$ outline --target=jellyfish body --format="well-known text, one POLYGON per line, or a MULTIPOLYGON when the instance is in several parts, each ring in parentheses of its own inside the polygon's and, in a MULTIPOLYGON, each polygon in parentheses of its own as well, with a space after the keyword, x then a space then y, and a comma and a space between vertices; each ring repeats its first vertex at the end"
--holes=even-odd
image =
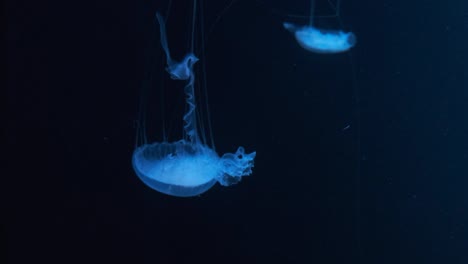
MULTIPOLYGON (((309 25, 305 26, 299 26, 289 22, 284 22, 283 25, 285 29, 294 34, 295 37, 300 46, 309 51, 316 53, 339 53, 347 51, 353 47, 356 43, 356 37, 354 33, 350 32, 346 32, 339 30, 335 30, 321 29, 313 26, 315 4, 315 0, 310 0, 310 12, 309 25)), ((338 0, 335 7, 336 15, 334 16, 339 17, 340 0, 338 0)))
POLYGON ((356 38, 353 32, 345 32, 338 30, 325 30, 316 28, 312 26, 298 26, 288 22, 283 23, 284 28, 293 33, 296 39, 300 46, 309 51, 317 53, 337 53, 344 52, 352 48, 356 43, 356 38))
POLYGON ((220 158, 215 151, 203 144, 194 144, 190 141, 180 140, 181 141, 169 143, 169 142, 156 143, 144 145, 136 149, 133 155, 133 166, 136 173, 143 182, 150 187, 162 193, 174 196, 185 197, 194 196, 205 192, 209 189, 217 182, 224 186, 228 186, 238 182, 242 177, 252 173, 253 162, 256 153, 245 154, 243 147, 239 147, 236 153, 226 153, 220 158))
POLYGON ((167 70, 173 79, 187 81, 184 90, 186 96, 187 110, 183 117, 185 138, 175 142, 159 142, 138 146, 133 153, 132 164, 137 176, 148 186, 162 193, 174 196, 187 197, 198 195, 207 191, 217 182, 224 186, 232 185, 240 181, 241 177, 250 175, 254 164, 255 152, 249 154, 245 153, 244 148, 240 147, 235 153, 227 153, 220 157, 215 151, 200 139, 198 132, 197 120, 201 120, 197 116, 195 95, 194 91, 195 75, 192 67, 199 60, 192 52, 188 53, 180 63, 176 63, 170 56, 165 33, 165 26, 163 18, 157 13, 157 18, 160 24, 161 44, 167 59, 167 70))

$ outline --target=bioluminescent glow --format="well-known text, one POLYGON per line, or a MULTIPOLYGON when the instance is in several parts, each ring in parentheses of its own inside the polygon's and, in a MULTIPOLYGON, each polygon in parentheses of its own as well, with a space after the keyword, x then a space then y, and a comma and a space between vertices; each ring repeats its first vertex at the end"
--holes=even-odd
MULTIPOLYGON (((311 7, 309 25, 299 26, 292 23, 286 22, 283 23, 284 28, 293 33, 300 46, 309 51, 317 53, 339 53, 347 51, 353 47, 356 43, 356 37, 354 33, 350 32, 346 32, 339 30, 331 30, 321 29, 313 26, 315 0, 311 0, 311 7)), ((338 11, 340 1, 338 1, 336 8, 338 11)))
POLYGON ((170 75, 172 79, 179 80, 188 80, 192 76, 191 71, 193 64, 199 60, 193 53, 188 53, 185 57, 181 62, 177 62, 172 59, 168 46, 164 18, 158 13, 156 13, 156 17, 160 26, 160 37, 161 45, 165 53, 167 62, 167 70, 170 75))
POLYGON ((286 22, 282 24, 287 30, 293 33, 300 46, 309 51, 317 53, 337 53, 344 52, 348 50, 353 47, 356 43, 356 39, 355 35, 351 32, 336 31, 319 29, 311 26, 297 26, 291 23, 286 22))
MULTIPOLYGON (((217 182, 224 186, 228 186, 240 181, 242 176, 251 175, 256 152, 246 153, 241 146, 235 153, 226 153, 220 157, 213 148, 204 141, 205 136, 200 137, 200 133, 205 133, 206 126, 197 124, 201 119, 196 111, 195 76, 193 68, 199 59, 194 55, 193 50, 188 53, 181 62, 174 61, 170 55, 166 33, 165 21, 161 15, 156 14, 160 27, 161 45, 165 53, 167 61, 167 69, 172 79, 186 81, 185 90, 187 108, 183 117, 184 125, 184 138, 175 142, 157 142, 148 144, 146 138, 141 145, 137 146, 133 154, 132 161, 133 167, 136 173, 143 182, 150 187, 162 193, 174 196, 187 197, 198 195, 208 190, 217 182)), ((195 1, 192 21, 194 25, 195 18, 196 0, 195 1)), ((144 136, 145 132, 139 134, 144 136)))

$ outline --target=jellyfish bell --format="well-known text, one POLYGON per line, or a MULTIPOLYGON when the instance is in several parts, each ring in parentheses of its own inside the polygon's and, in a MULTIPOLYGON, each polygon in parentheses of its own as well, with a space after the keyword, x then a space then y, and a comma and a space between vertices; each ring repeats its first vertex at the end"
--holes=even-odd
POLYGON ((174 143, 164 142, 144 145, 136 149, 133 155, 132 161, 134 169, 139 178, 148 186, 162 193, 175 196, 193 196, 204 192, 211 188, 216 182, 216 177, 217 167, 212 165, 218 163, 218 156, 211 149, 200 146, 196 149, 193 145, 188 142, 182 140, 174 143), (198 154, 202 151, 203 155, 198 154))
POLYGON ((221 158, 213 149, 202 144, 195 144, 185 140, 181 140, 176 142, 159 142, 141 146, 136 149, 133 155, 132 161, 134 170, 140 179, 148 186, 162 193, 174 196, 185 197, 195 196, 207 191, 217 182, 224 186, 228 186, 238 182, 242 176, 246 176, 252 174, 253 161, 255 157, 256 153, 246 154, 241 146, 235 154, 230 153, 224 154, 221 158))
MULTIPOLYGON (((356 45, 356 37, 354 33, 335 29, 325 29, 314 26, 315 10, 315 0, 311 0, 310 5, 310 10, 309 25, 299 25, 289 22, 284 22, 283 24, 284 28, 293 34, 301 47, 311 52, 324 54, 341 53, 349 50, 356 45)), ((335 10, 335 15, 325 16, 326 17, 331 18, 335 17, 339 19, 340 0, 334 5, 328 0, 328 2, 335 10)), ((293 17, 299 17, 298 15, 293 17)))
MULTIPOLYGON (((183 119, 183 138, 177 141, 171 142, 167 140, 160 142, 148 143, 144 126, 137 128, 137 141, 140 136, 140 141, 133 153, 132 164, 135 172, 142 182, 151 188, 162 193, 173 196, 184 197, 196 196, 207 191, 217 182, 224 186, 229 186, 240 181, 243 176, 251 175, 256 152, 246 153, 243 147, 239 147, 235 153, 229 153, 219 156, 214 148, 214 143, 210 147, 204 130, 211 126, 203 124, 201 115, 196 103, 194 66, 199 59, 194 55, 192 38, 192 49, 181 62, 177 62, 171 58, 166 36, 165 21, 158 12, 156 16, 160 26, 161 45, 166 56, 167 70, 172 80, 180 80, 185 81, 184 91, 187 106, 183 119)), ((195 1, 192 22, 192 31, 195 21, 196 0, 195 1)))
POLYGON ((339 30, 328 30, 320 29, 310 26, 298 26, 288 22, 283 23, 284 28, 293 33, 297 41, 301 47, 309 51, 316 53, 338 53, 345 52, 352 48, 356 43, 356 37, 354 33, 350 32, 346 32, 339 30))

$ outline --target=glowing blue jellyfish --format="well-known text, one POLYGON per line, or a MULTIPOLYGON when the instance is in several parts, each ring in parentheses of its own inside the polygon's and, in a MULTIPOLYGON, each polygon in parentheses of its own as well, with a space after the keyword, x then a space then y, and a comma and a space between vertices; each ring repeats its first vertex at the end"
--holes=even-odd
POLYGON ((242 177, 251 174, 256 152, 246 154, 243 147, 239 147, 235 153, 226 153, 221 157, 199 137, 199 130, 204 134, 203 127, 196 124, 199 119, 197 115, 194 89, 195 77, 193 66, 199 60, 193 53, 193 44, 192 52, 188 53, 181 62, 176 62, 171 58, 166 38, 164 19, 157 13, 157 18, 160 25, 161 43, 167 59, 167 70, 173 80, 186 80, 184 91, 186 95, 187 110, 183 117, 184 125, 184 139, 174 142, 159 142, 137 146, 133 154, 132 161, 133 167, 136 173, 145 184, 158 191, 173 196, 186 197, 198 195, 208 190, 217 182, 224 186, 228 186, 240 181, 242 177))
MULTIPOLYGON (((356 43, 356 36, 351 32, 346 32, 339 30, 330 30, 320 29, 313 26, 313 20, 315 0, 311 0, 310 24, 306 26, 299 26, 288 22, 284 22, 283 25, 287 30, 293 33, 300 46, 309 51, 317 53, 337 53, 344 52, 352 48, 356 43)), ((339 10, 339 0, 336 8, 339 10)))

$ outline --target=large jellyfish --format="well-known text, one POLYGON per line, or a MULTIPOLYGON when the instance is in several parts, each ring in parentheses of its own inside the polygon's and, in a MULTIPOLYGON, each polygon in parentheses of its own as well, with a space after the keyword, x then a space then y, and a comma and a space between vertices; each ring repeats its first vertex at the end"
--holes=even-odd
MULTIPOLYGON (((311 0, 310 5, 310 16, 309 25, 299 26, 289 22, 284 22, 283 25, 287 30, 293 33, 300 46, 309 51, 316 53, 339 53, 347 51, 353 47, 356 43, 356 37, 354 33, 350 32, 346 32, 339 30, 331 30, 314 27, 313 23, 315 4, 315 0, 311 0)), ((340 1, 338 0, 336 8, 338 14, 340 1)))
MULTIPOLYGON (((184 123, 183 128, 184 138, 175 142, 163 141, 148 144, 145 137, 143 144, 137 145, 132 157, 132 162, 134 170, 140 179, 148 186, 155 190, 168 195, 183 197, 195 196, 205 192, 217 182, 226 187, 240 181, 242 176, 251 175, 256 152, 246 153, 243 147, 239 147, 235 153, 226 153, 220 157, 213 148, 205 142, 204 130, 205 126, 196 124, 201 120, 196 110, 195 77, 193 68, 198 59, 193 52, 193 36, 197 1, 195 0, 192 21, 192 49, 181 62, 177 62, 171 57, 166 36, 166 30, 164 18, 159 14, 155 15, 160 25, 161 44, 167 59, 167 70, 173 80, 182 80, 186 82, 184 89, 187 107, 183 119, 184 123)), ((147 132, 140 132, 143 136, 147 132)))

